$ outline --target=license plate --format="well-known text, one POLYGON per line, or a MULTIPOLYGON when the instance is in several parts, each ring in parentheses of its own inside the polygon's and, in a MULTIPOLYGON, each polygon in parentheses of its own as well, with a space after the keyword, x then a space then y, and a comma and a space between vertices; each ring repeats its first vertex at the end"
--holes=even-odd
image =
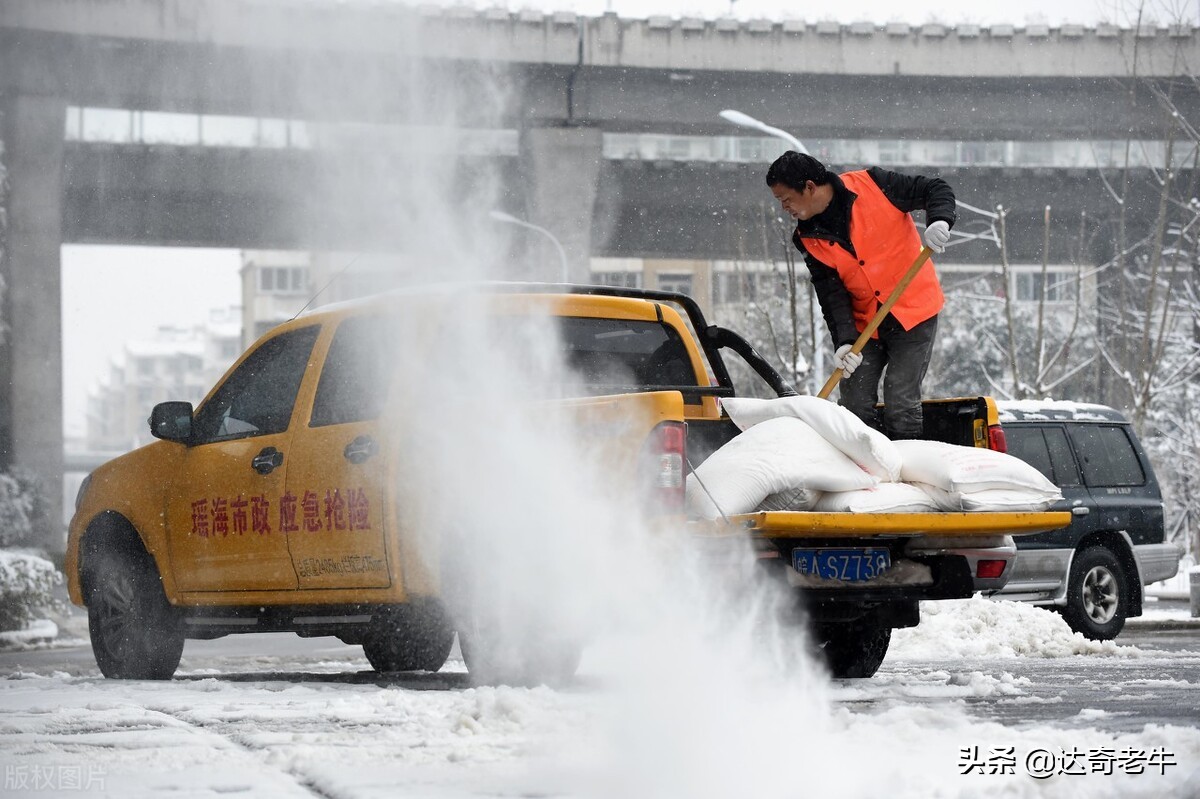
POLYGON ((824 548, 820 549, 794 549, 792 553, 793 567, 801 574, 829 580, 837 580, 851 582, 861 582, 873 579, 884 573, 891 566, 890 553, 887 548, 824 548))

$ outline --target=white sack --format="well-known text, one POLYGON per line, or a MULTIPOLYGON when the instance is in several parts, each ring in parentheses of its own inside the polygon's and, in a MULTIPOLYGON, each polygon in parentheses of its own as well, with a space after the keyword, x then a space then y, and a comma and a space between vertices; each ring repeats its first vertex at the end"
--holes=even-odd
POLYGON ((821 491, 839 491, 870 487, 878 481, 828 442, 810 426, 795 418, 783 417, 763 422, 738 435, 711 455, 687 478, 686 503, 689 514, 708 518, 752 512, 770 495, 799 488, 821 491))
POLYGON ((819 499, 823 496, 822 492, 805 488, 797 488, 776 493, 766 497, 755 510, 760 511, 807 511, 812 510, 819 499))
POLYGON ((935 512, 940 510, 938 503, 925 491, 916 486, 904 483, 881 483, 872 488, 841 492, 831 492, 823 494, 814 505, 813 510, 824 512, 879 513, 900 512, 916 513, 923 512, 935 512))
POLYGON ((940 510, 950 512, 967 511, 1022 512, 1039 512, 1048 510, 1054 503, 1062 498, 1061 494, 1056 488, 1052 493, 1036 489, 1023 488, 1013 489, 983 489, 971 492, 947 491, 937 486, 914 482, 912 485, 928 494, 940 510))
POLYGON ((952 492, 972 493, 992 489, 1027 489, 1046 495, 1059 495, 1059 489, 1035 468, 1014 456, 984 448, 956 445, 924 440, 893 441, 903 458, 900 479, 907 483, 924 483, 952 492))
POLYGON ((870 427, 847 409, 829 400, 811 396, 797 396, 771 399, 741 398, 725 398, 721 403, 731 420, 743 431, 770 419, 784 417, 794 417, 806 422, 822 436, 856 463, 881 480, 894 482, 900 479, 901 457, 893 442, 880 432, 870 427))

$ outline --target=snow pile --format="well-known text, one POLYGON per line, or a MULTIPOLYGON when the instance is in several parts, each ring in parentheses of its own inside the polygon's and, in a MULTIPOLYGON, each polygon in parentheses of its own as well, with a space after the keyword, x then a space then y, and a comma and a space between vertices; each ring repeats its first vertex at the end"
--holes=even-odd
POLYGON ((887 660, 914 660, 949 661, 956 658, 1017 657, 1057 658, 1078 655, 1102 655, 1138 657, 1143 653, 1135 647, 1118 645, 1111 641, 1092 641, 1073 631, 1057 613, 1020 602, 994 601, 977 596, 966 600, 946 600, 921 603, 921 621, 918 627, 894 630, 887 660))
POLYGON ((23 629, 0 632, 0 648, 9 649, 44 645, 55 640, 59 632, 58 626, 52 621, 48 619, 40 619, 29 623, 23 629))
POLYGON ((9 550, 0 550, 0 631, 20 630, 36 618, 36 614, 41 610, 52 607, 54 602, 51 592, 62 580, 62 576, 50 561, 35 554, 9 550))

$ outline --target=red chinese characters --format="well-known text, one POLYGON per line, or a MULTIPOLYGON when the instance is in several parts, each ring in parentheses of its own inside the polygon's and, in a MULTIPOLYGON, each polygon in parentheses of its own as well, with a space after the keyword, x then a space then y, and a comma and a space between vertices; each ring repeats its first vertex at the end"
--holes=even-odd
POLYGON ((266 495, 204 498, 191 502, 192 535, 205 538, 244 535, 247 531, 267 536, 276 530, 285 534, 308 532, 364 531, 372 529, 370 515, 370 499, 366 491, 360 487, 347 489, 333 488, 325 490, 323 499, 316 491, 307 489, 299 496, 288 490, 277 501, 276 527, 272 528, 271 501, 266 495))

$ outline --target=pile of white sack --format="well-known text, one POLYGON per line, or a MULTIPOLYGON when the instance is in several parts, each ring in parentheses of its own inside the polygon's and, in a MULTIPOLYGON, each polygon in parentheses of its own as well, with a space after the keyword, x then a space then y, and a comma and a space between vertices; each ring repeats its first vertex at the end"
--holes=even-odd
POLYGON ((850 411, 830 401, 809 395, 774 399, 727 398, 721 404, 741 433, 711 455, 688 477, 686 498, 689 515, 710 518, 760 511, 889 512, 978 511, 1043 511, 1062 498, 1059 489, 1035 468, 1015 457, 988 449, 921 440, 893 441, 864 423, 850 411))

